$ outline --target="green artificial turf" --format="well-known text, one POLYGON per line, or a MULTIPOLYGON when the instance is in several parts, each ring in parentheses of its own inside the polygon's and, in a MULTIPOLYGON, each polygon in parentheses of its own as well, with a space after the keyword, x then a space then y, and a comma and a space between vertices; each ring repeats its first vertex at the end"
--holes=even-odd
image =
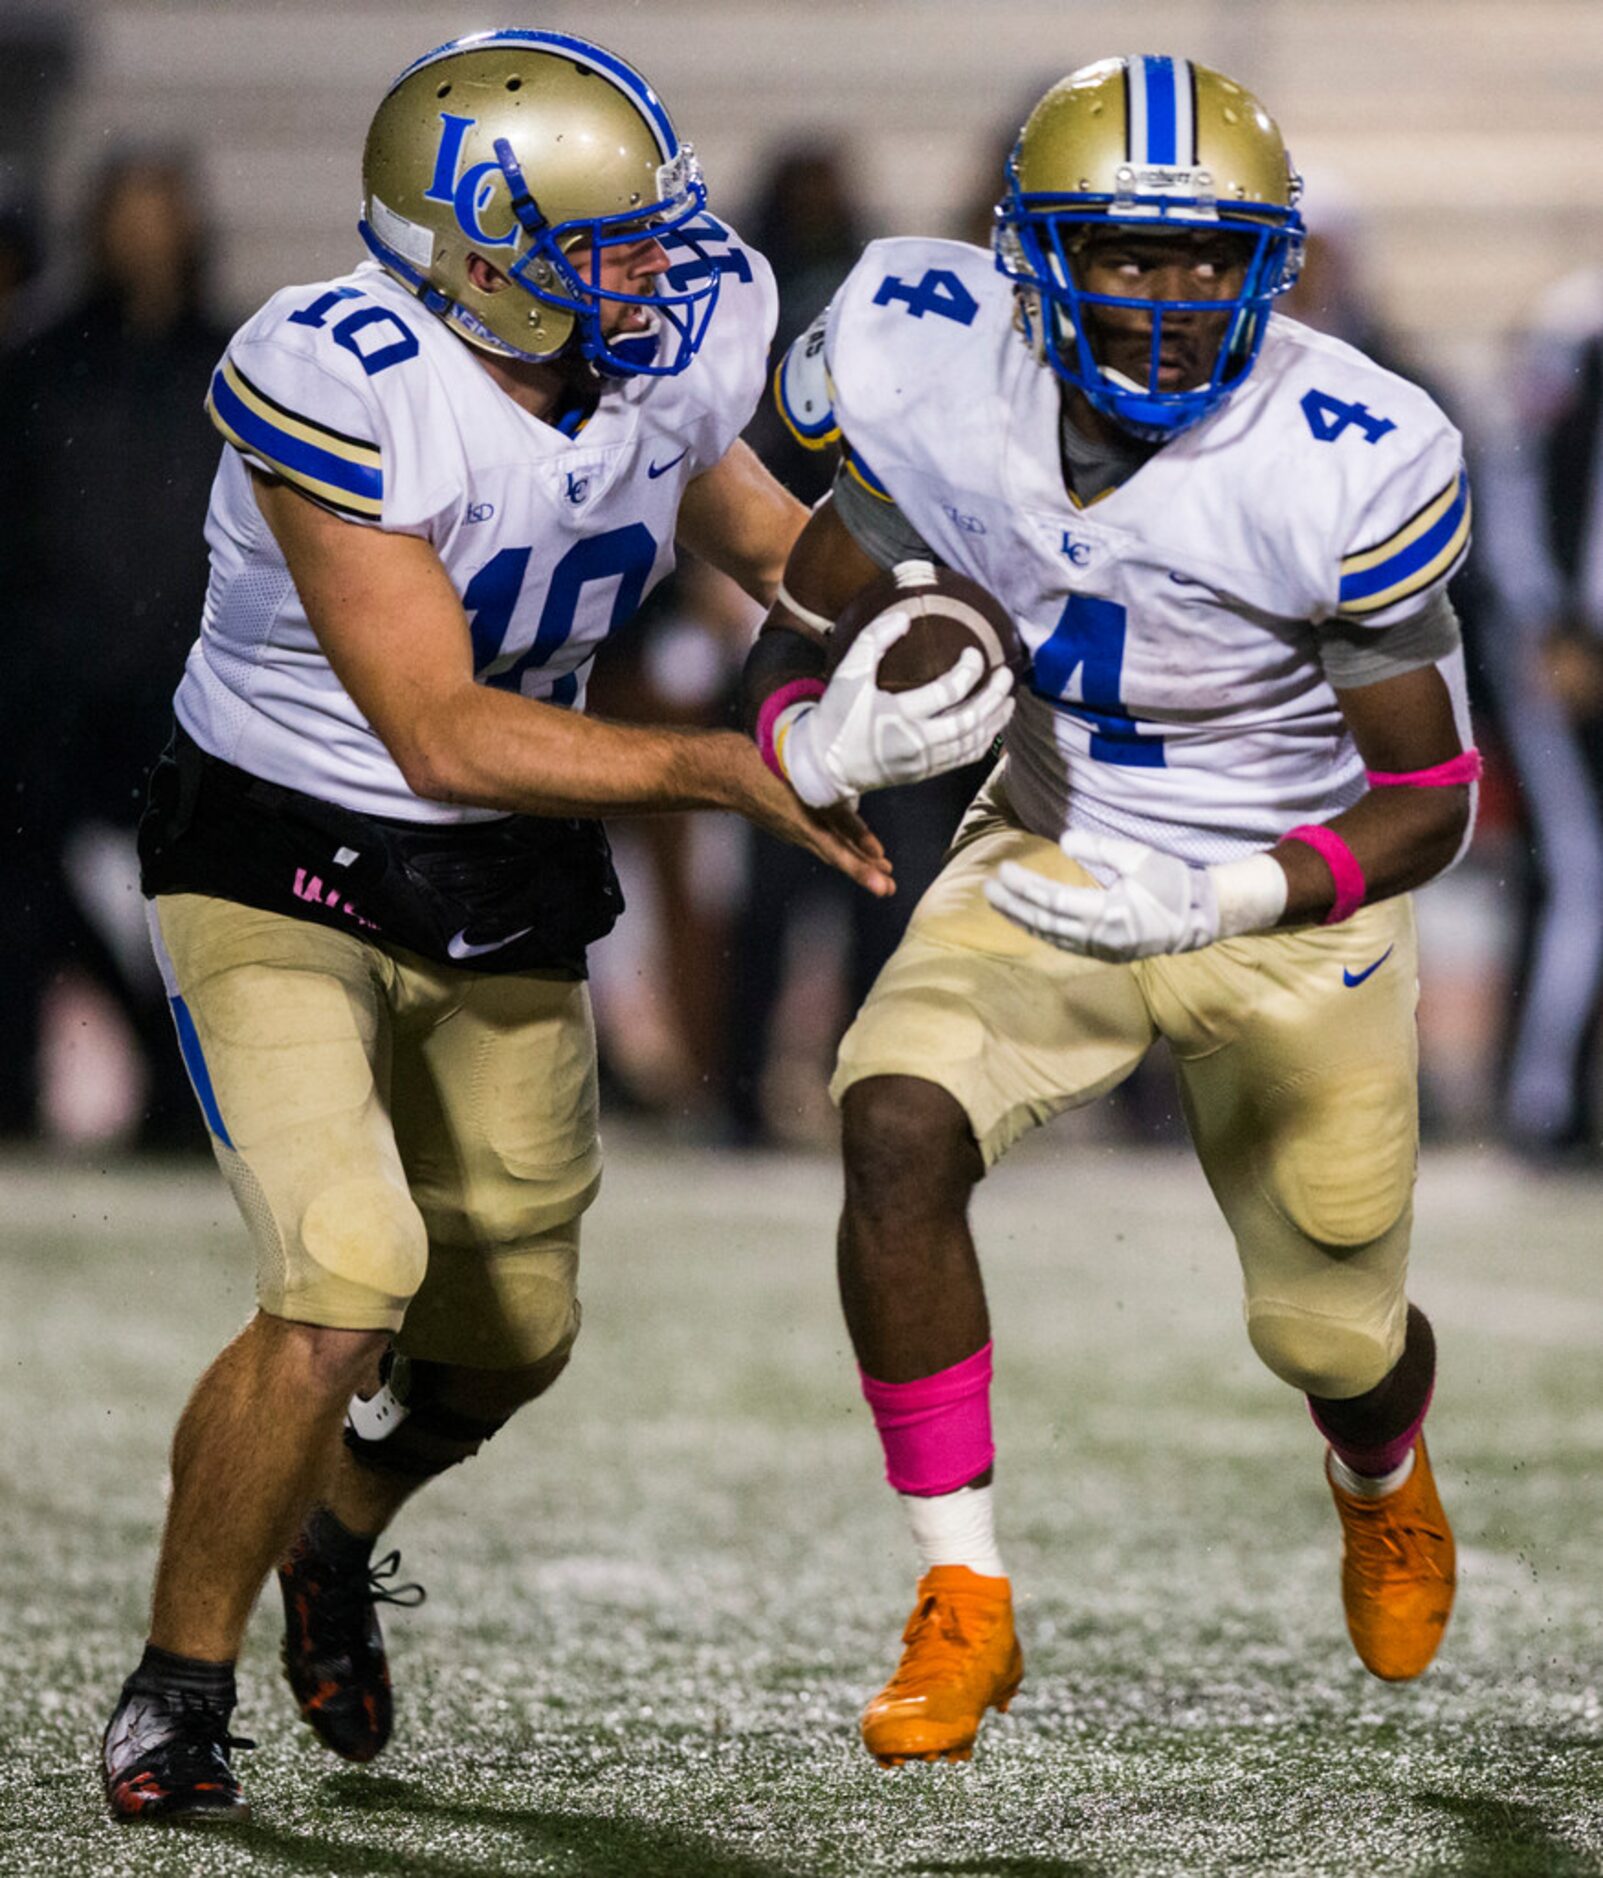
POLYGON ((0 1167, 0 1872, 37 1874, 594 1874, 598 1878, 777 1878, 808 1874, 1069 1878, 1265 1873, 1563 1878, 1603 1869, 1603 1188, 1532 1179, 1497 1161, 1426 1157, 1413 1293, 1434 1317, 1442 1354, 1432 1451, 1461 1549, 1460 1603, 1437 1666, 1415 1687, 1379 1685, 1352 1658, 1337 1601, 1337 1530, 1304 1406, 1255 1363, 1241 1327, 1233 1250, 1191 1161, 1042 1140, 997 1172, 978 1201, 997 1341, 998 1503, 1029 1669, 1010 1717, 988 1721, 972 1765, 879 1770, 855 1742, 855 1711, 892 1667, 915 1576, 833 1300, 834 1165, 621 1143, 586 1231, 586 1331, 560 1388, 406 1512, 394 1535, 430 1602, 389 1620, 400 1720, 392 1749, 368 1770, 334 1762, 298 1723, 277 1673, 275 1610, 263 1604, 242 1662, 238 1728, 261 1744, 239 1758, 257 1820, 233 1834, 115 1828, 101 1817, 94 1743, 141 1638, 171 1423, 194 1376, 250 1306, 242 1230, 208 1170, 0 1167))

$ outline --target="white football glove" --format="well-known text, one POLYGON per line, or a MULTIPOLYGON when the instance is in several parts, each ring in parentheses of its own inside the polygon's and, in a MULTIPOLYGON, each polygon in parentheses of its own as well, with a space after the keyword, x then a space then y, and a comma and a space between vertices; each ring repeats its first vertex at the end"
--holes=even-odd
POLYGON ((912 628, 909 613, 894 609, 871 622, 848 648, 821 697, 790 706, 775 723, 773 749, 797 795, 812 808, 824 808, 878 788, 915 782, 980 759, 1005 727, 1014 708, 1012 672, 1004 666, 971 698, 967 696, 984 668, 981 652, 969 647, 946 674, 917 689, 895 693, 879 689, 875 677, 885 653, 912 628))
POLYGON ((1286 905, 1287 879, 1282 867, 1267 853, 1209 867, 1196 867, 1131 839, 1070 832, 1059 842, 1064 854, 1087 868, 1100 867, 1115 876, 1107 887, 1062 884, 1018 862, 1003 862, 996 877, 985 885, 986 898, 994 908, 1026 930, 1056 947, 1114 963, 1199 949, 1219 939, 1271 928, 1286 905))

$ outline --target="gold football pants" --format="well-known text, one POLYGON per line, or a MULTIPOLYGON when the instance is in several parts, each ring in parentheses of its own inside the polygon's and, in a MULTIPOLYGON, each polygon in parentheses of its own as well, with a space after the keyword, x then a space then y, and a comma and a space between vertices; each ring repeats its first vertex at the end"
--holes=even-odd
POLYGON ((923 900, 842 1044, 832 1095, 872 1076, 915 1076, 946 1089, 966 1112, 987 1167, 1028 1129, 1095 1098, 1127 1077, 1159 1036, 1167 1040, 1177 1068, 1186 1119, 1207 1179, 1235 1237, 1244 1278, 1247 1331, 1259 1355, 1280 1377, 1311 1394, 1344 1399, 1373 1387, 1401 1356, 1407 1311, 1404 1290, 1417 1145, 1416 948, 1411 903, 1402 897, 1367 906, 1345 923, 1230 939, 1190 954, 1112 965, 1058 950, 1009 923, 983 899, 983 883, 1009 858, 1059 879, 1094 884, 1059 848, 1011 822, 1004 794, 993 784, 973 808, 943 871, 923 900))
POLYGON ((579 1219, 600 1183, 594 1041, 586 985, 561 975, 473 973, 367 943, 362 937, 204 895, 163 895, 151 904, 151 926, 186 1060, 222 1166, 254 1239, 260 1308, 284 1319, 344 1329, 390 1329, 410 1356, 486 1369, 532 1365, 576 1335, 579 1219))

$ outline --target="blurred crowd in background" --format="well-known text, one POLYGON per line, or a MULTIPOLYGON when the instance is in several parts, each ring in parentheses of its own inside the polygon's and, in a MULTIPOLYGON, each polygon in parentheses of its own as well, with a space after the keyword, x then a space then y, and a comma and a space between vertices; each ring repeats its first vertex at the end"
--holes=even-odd
MULTIPOLYGON (((107 157, 72 218, 45 226, 26 192, 0 198, 0 579, 8 644, 0 723, 6 766, 5 972, 0 978, 0 1133, 10 1142, 205 1152, 205 1134, 184 1079, 144 931, 132 850, 145 772, 167 736, 170 696, 200 617, 208 574, 202 526, 220 444, 201 407, 211 368, 246 307, 217 304, 203 180, 182 148, 134 147, 107 157)), ((1510 436, 1483 438, 1382 327, 1365 290, 1360 216, 1328 210, 1314 220, 1304 277, 1285 309, 1430 386, 1469 433, 1479 544, 1454 594, 1465 627, 1478 741, 1488 761, 1477 837, 1465 863, 1421 897, 1424 967, 1421 1027, 1426 1130, 1439 1137, 1501 1142, 1539 1164, 1601 1165, 1596 1054, 1603 948, 1603 269, 1553 284, 1512 346, 1518 415, 1510 436)), ((902 892, 884 905, 730 817, 657 818, 612 828, 631 914, 592 957, 608 1109, 731 1146, 821 1143, 833 1128, 824 1088, 837 1037, 892 947, 979 778, 970 772, 869 798, 864 809, 895 857, 902 892)), ((607 649, 590 691, 593 710, 623 719, 728 723, 738 670, 758 618, 750 602, 710 570, 687 561, 607 649)), ((777 151, 748 201, 715 203, 773 263, 782 296, 775 356, 827 301, 875 228, 854 195, 851 150, 826 141, 777 151)), ((1088 1129, 1147 1142, 1179 1135, 1165 1065, 1153 1062, 1088 1129)), ((826 489, 833 465, 796 447, 766 404, 747 434, 772 471, 809 504, 826 489)), ((951 235, 986 244, 1002 163, 1022 109, 1001 127, 951 235)))

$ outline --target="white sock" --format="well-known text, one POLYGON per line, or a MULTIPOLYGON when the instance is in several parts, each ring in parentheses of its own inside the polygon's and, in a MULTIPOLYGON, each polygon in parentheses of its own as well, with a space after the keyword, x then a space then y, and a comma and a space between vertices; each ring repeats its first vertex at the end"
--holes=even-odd
POLYGON ((962 1565, 982 1576, 1006 1577, 1006 1571, 998 1551, 994 1533, 992 1489, 987 1486, 965 1488, 935 1497, 898 1494, 921 1558, 921 1575, 937 1565, 962 1565))
POLYGON ((1410 1477, 1414 1464, 1415 1454, 1412 1448, 1397 1468, 1382 1476, 1369 1476, 1356 1473, 1346 1465, 1332 1448, 1329 1454, 1328 1463, 1330 1477, 1341 1489, 1356 1498, 1377 1499, 1385 1497, 1402 1485, 1410 1477))

